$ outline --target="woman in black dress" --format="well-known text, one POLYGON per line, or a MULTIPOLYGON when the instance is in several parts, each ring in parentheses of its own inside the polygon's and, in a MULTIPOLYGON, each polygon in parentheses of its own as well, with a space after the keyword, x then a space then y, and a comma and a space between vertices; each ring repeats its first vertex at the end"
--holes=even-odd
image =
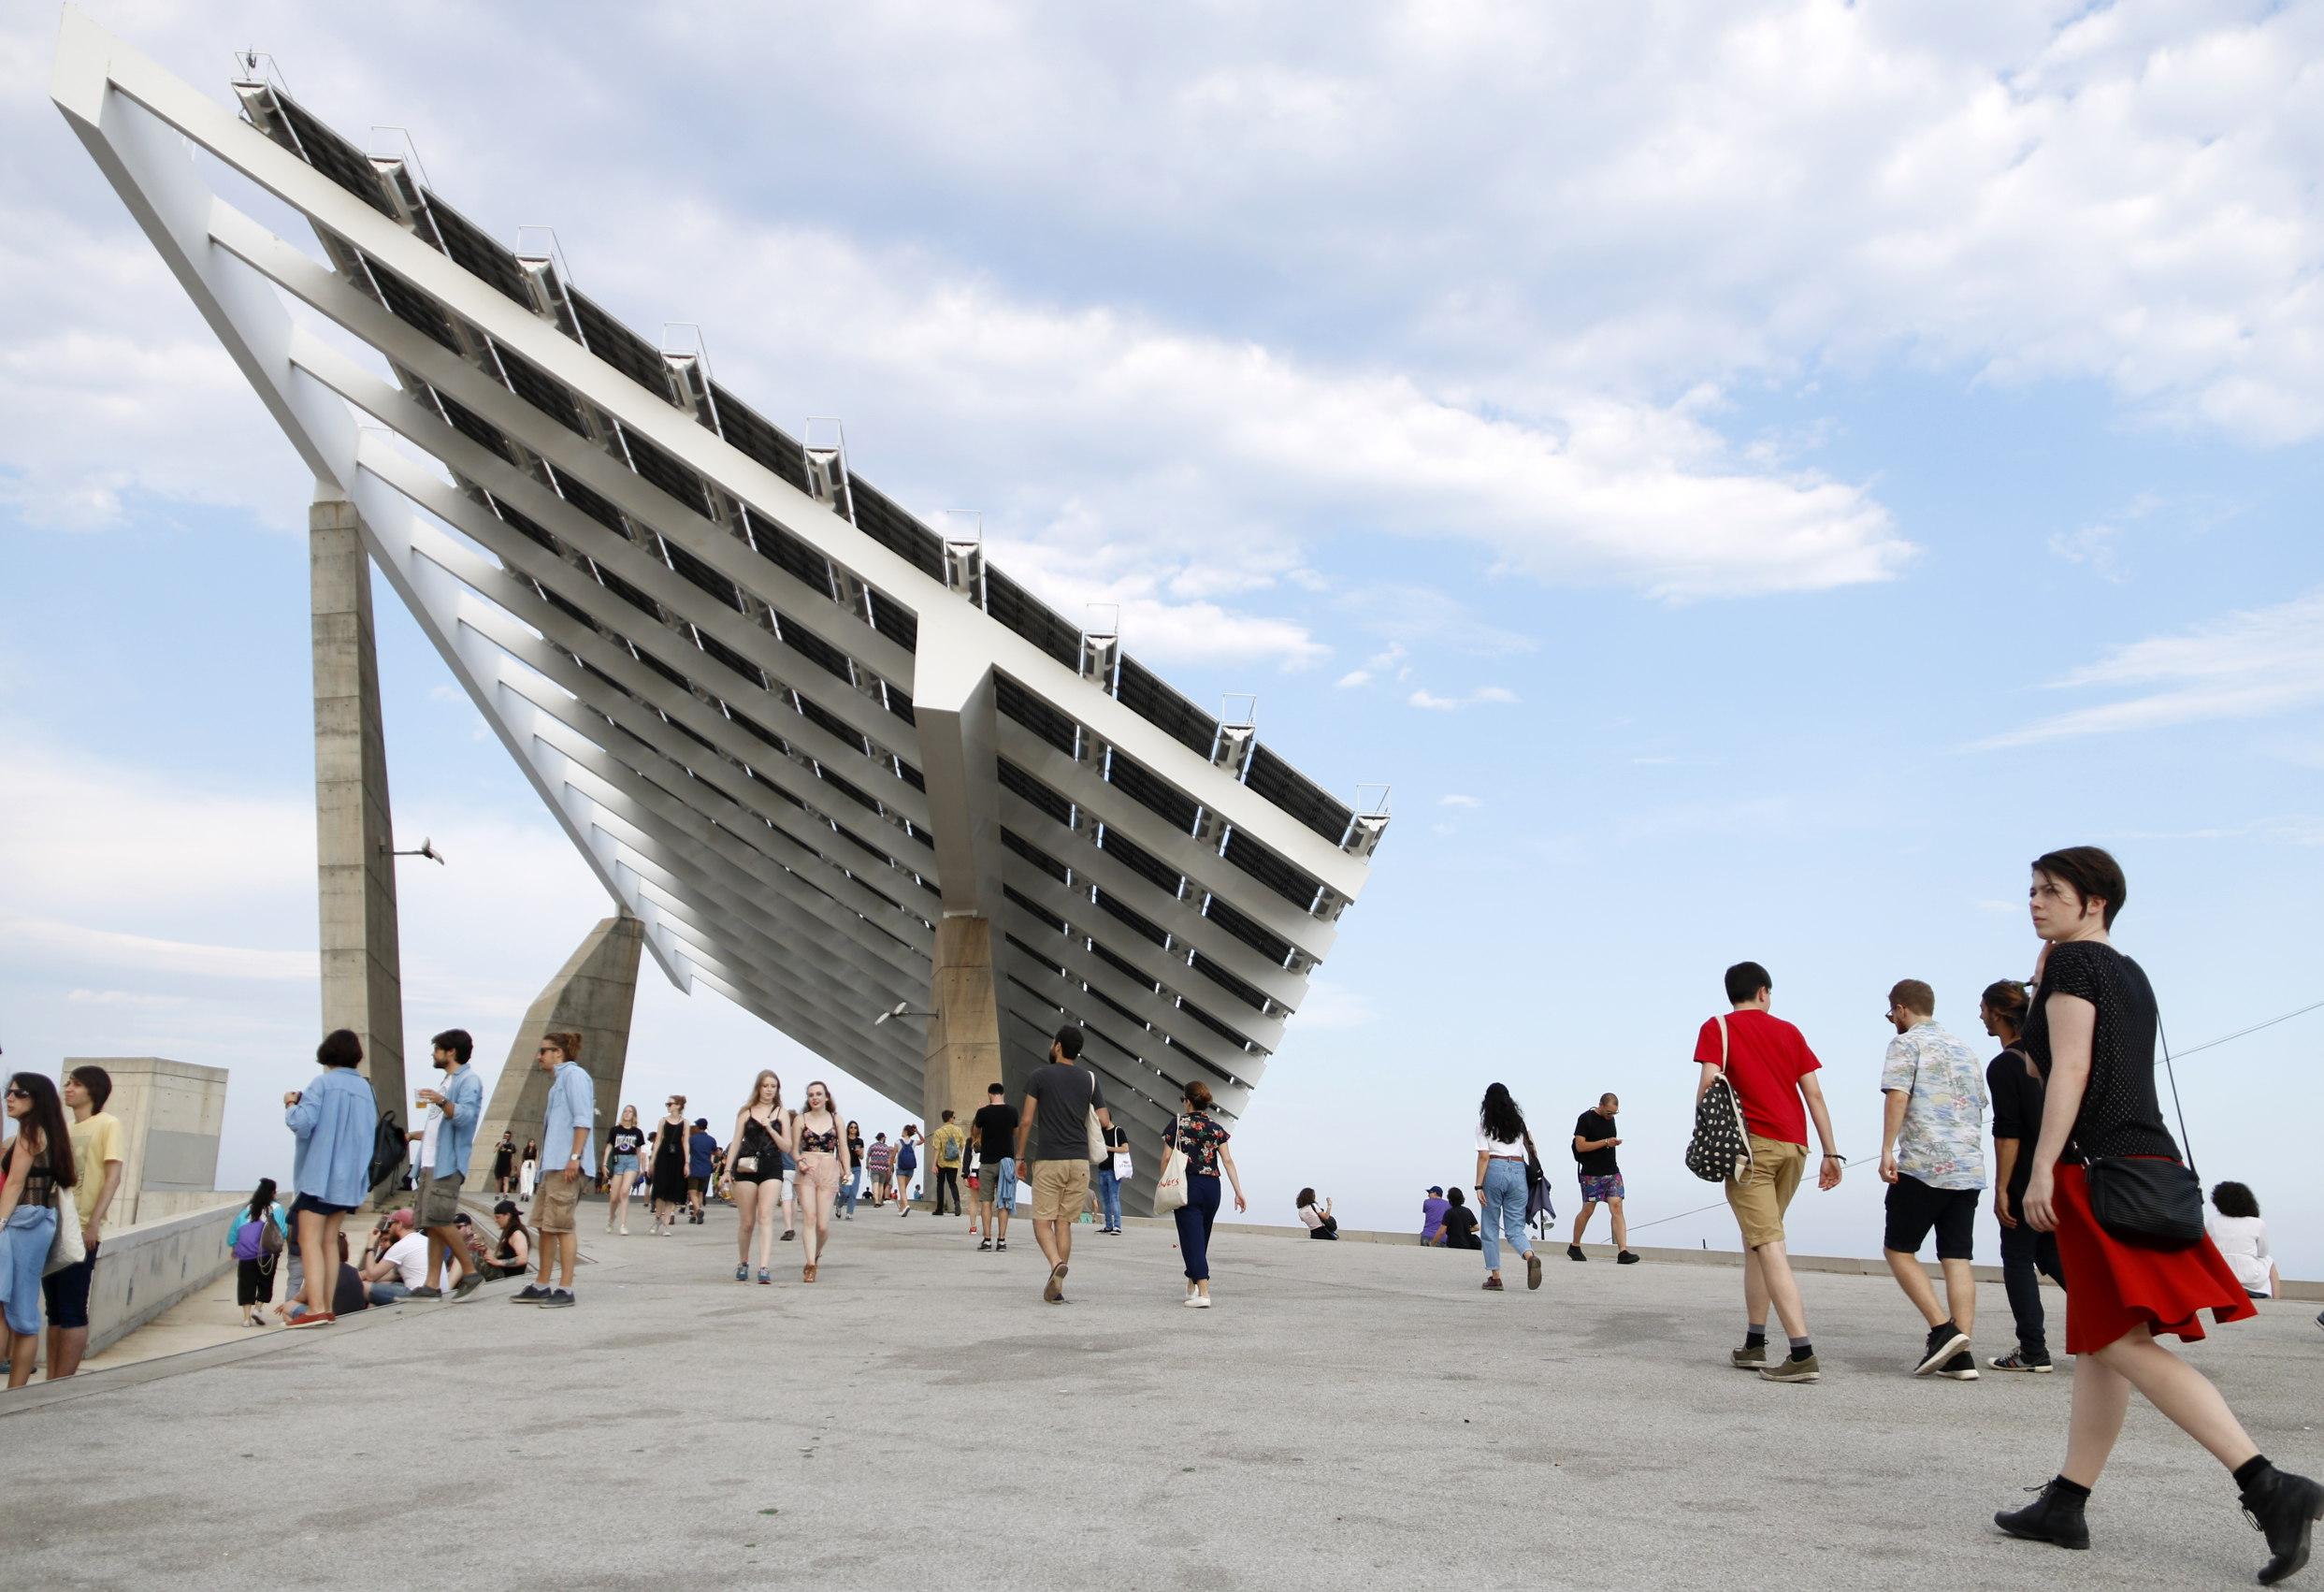
POLYGON ((516 1173, 515 1163, 516 1149, 512 1132, 504 1131, 495 1150, 493 1171, 496 1194, 504 1197, 511 1194, 516 1173))
POLYGON ((780 1077, 770 1068, 758 1074, 750 1095, 738 1114, 730 1142, 729 1172, 738 1213, 736 1282, 749 1280, 755 1241, 758 1281, 769 1285, 774 1208, 781 1190, 783 1154, 791 1142, 790 1113, 784 1107, 780 1077))
POLYGON ((2180 1151, 2162 1120, 2153 1076, 2158 1016, 2144 971, 2111 946, 2108 933, 2128 892, 2120 867, 2105 850, 2086 847, 2047 853, 2033 863, 2030 917, 2045 948, 2019 1047, 2043 1075, 2047 1087, 2022 1218, 2038 1232, 2054 1232, 2067 1277, 2066 1350, 2076 1358, 2066 1461, 2032 1505, 1994 1517, 2006 1533, 2072 1548, 2089 1546, 2085 1506, 2120 1433, 2133 1389, 2230 1469, 2246 1514, 2264 1534, 2272 1556, 2258 1579, 2271 1585, 2305 1565, 2315 1521, 2324 1515, 2324 1485, 2274 1468, 2257 1448, 2218 1391, 2201 1372, 2158 1344, 2159 1335, 2201 1339, 2201 1310, 2223 1324, 2256 1312, 2208 1236, 2173 1249, 2135 1243, 2098 1221, 2090 1198, 2093 1165, 2180 1162, 2180 1151))
POLYGON ((656 1219, 655 1236, 665 1236, 676 1223, 678 1215, 689 1204, 687 1184, 692 1124, 685 1116, 686 1096, 676 1094, 666 1103, 666 1117, 657 1124, 653 1140, 653 1156, 650 1189, 656 1219))

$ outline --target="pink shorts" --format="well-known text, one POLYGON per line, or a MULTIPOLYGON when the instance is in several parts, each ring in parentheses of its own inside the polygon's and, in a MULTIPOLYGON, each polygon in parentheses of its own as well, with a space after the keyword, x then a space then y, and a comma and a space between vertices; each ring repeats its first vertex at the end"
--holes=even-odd
POLYGON ((823 1192, 835 1195, 840 1182, 837 1155, 830 1153, 811 1152, 798 1158, 798 1177, 823 1192))

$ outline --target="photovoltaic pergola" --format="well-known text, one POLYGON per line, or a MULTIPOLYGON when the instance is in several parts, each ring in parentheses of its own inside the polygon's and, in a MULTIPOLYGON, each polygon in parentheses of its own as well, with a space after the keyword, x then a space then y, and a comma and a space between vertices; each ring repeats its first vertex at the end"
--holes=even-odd
POLYGON ((67 11, 53 85, 58 105, 319 482, 354 505, 370 556, 607 890, 644 925, 648 952, 680 987, 705 983, 891 1099, 957 1105, 979 1064, 938 1078, 938 1039, 874 1014, 933 1001, 939 1028, 976 1024, 959 982, 989 977, 989 1021, 1013 1084, 1067 1017, 1082 1022, 1120 1121, 1158 1133, 1181 1080, 1205 1078, 1229 1114, 1240 1111, 1363 881, 1387 817, 1337 800, 1265 745, 986 563, 977 541, 947 539, 852 471, 836 426, 784 430, 714 379, 699 345, 674 350, 632 329, 570 282, 554 245, 514 250, 436 195, 411 159, 357 146, 253 70, 235 84, 237 115, 67 11), (294 242, 220 195, 202 156, 287 205, 314 235, 294 242))

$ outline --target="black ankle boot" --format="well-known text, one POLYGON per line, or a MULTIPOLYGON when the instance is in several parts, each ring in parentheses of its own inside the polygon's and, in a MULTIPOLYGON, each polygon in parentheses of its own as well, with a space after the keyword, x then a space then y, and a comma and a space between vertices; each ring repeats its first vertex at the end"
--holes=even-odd
POLYGON ((1994 1518, 1996 1526, 2013 1537, 2049 1542, 2066 1549, 2087 1549, 2090 1541, 2085 1517, 2086 1497, 2066 1491, 2054 1480, 2041 1489, 2036 1502, 2017 1511, 1998 1512, 1994 1518))
POLYGON ((2263 1532, 2272 1556, 2259 1573, 2259 1584, 2272 1585, 2293 1575, 2309 1561, 2312 1531, 2317 1519, 2324 1518, 2324 1486, 2310 1478, 2270 1468, 2241 1494, 2241 1504, 2253 1525, 2263 1532))

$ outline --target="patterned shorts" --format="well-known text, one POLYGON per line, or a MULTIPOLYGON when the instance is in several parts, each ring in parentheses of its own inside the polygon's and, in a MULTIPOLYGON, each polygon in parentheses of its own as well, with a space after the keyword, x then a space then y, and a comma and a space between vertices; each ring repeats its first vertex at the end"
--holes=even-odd
POLYGON ((1625 1198, 1623 1176, 1617 1173, 1604 1176, 1579 1175, 1581 1200, 1585 1203, 1601 1202, 1625 1198))

